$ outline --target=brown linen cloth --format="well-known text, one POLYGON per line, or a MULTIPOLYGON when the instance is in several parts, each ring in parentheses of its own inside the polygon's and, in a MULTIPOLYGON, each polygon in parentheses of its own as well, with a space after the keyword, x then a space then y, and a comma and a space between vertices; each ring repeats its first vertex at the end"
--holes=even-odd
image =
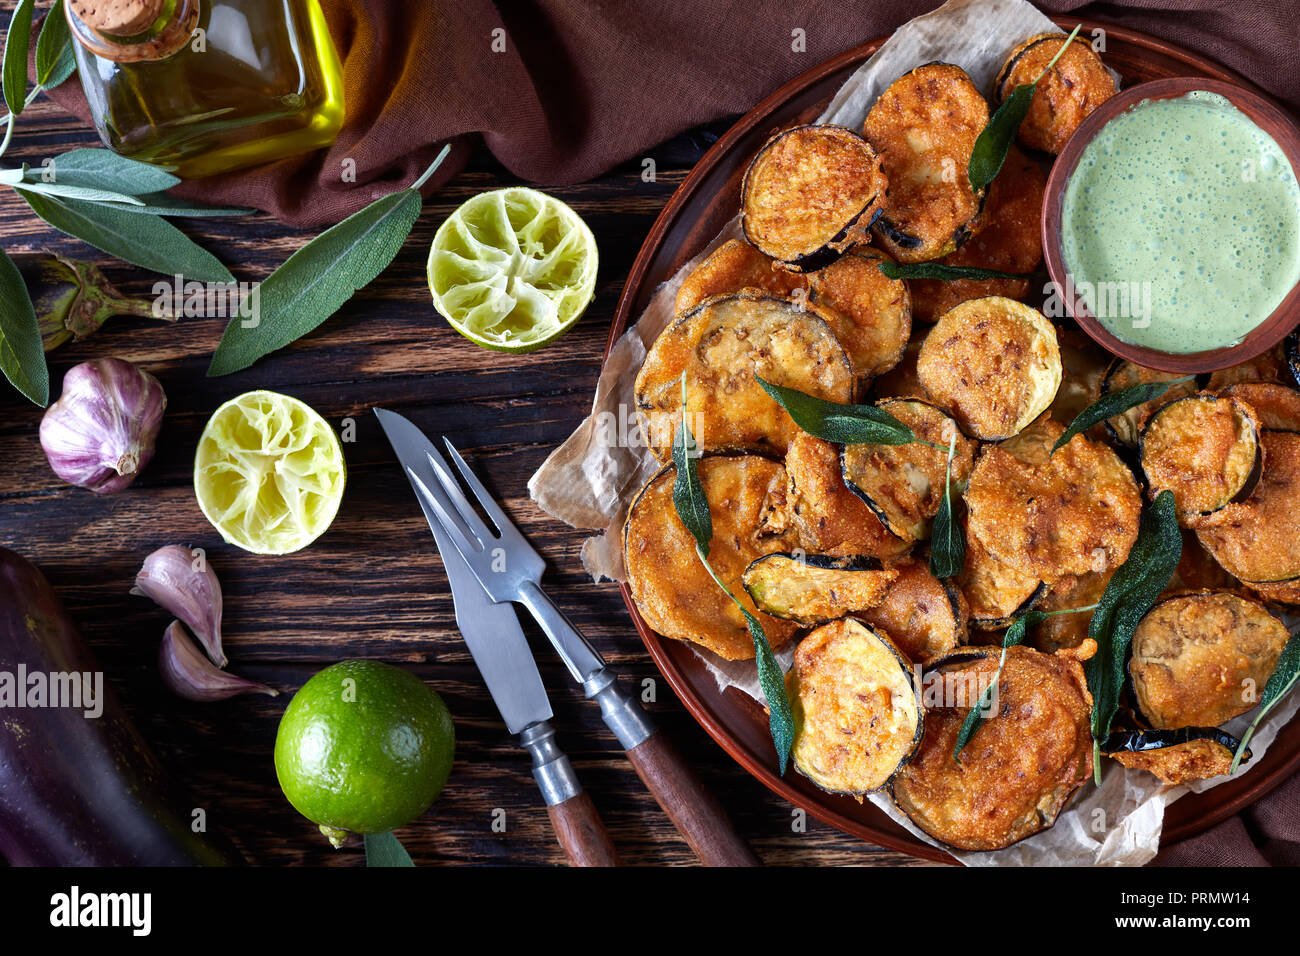
MULTIPOLYGON (((460 169, 479 135, 499 160, 522 180, 554 185, 586 180, 692 126, 746 111, 781 84, 832 56, 875 37, 938 5, 937 0, 896 0, 830 4, 820 0, 534 0, 322 0, 344 64, 348 119, 336 144, 328 152, 186 184, 176 192, 211 204, 255 206, 293 225, 315 226, 335 222, 395 187, 413 181, 448 139, 458 141, 452 155, 426 192, 460 169), (356 183, 342 182, 342 160, 355 159, 356 183), (496 29, 504 29, 504 51, 493 50, 496 29), (795 30, 803 30, 804 50, 793 43, 795 30)), ((1295 13, 1287 3, 1250 4, 1229 0, 1128 0, 1122 4, 1042 0, 1038 5, 1049 13, 1072 13, 1144 31, 1199 51, 1237 70, 1296 110, 1300 108, 1300 71, 1280 69, 1295 53, 1295 13)), ((1297 776, 1240 815, 1195 838, 1162 850, 1155 863, 1172 865, 1300 865, 1300 781, 1297 776)), ((52 93, 57 102, 83 118, 88 114, 76 79, 52 93)))

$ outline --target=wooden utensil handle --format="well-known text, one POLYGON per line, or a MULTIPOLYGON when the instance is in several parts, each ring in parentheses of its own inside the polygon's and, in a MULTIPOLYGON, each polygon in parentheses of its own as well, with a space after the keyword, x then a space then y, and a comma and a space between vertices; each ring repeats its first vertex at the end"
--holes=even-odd
POLYGON ((759 866, 761 861, 735 830, 725 811, 663 735, 657 731, 626 753, 638 775, 702 862, 709 866, 759 866))
POLYGON ((564 848, 571 865, 586 867, 604 867, 620 865, 621 861, 609 835, 589 795, 584 791, 561 803, 546 807, 559 844, 564 848))

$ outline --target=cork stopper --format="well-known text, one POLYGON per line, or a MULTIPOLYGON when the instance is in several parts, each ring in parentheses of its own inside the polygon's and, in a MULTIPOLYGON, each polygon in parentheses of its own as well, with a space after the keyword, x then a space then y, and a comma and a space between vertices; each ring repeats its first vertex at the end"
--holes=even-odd
POLYGON ((123 37, 134 36, 147 30, 161 15, 166 5, 166 0, 69 0, 70 11, 89 28, 97 33, 123 37))

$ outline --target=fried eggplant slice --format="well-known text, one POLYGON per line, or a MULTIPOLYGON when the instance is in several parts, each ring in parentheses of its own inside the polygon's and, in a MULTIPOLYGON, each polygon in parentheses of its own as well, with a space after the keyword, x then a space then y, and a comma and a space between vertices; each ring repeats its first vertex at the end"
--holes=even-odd
MULTIPOLYGON (((1042 79, 1038 81, 1028 112, 1018 129, 1018 142, 1030 148, 1053 154, 1058 154, 1082 121, 1099 106, 1118 92, 1116 83, 1087 39, 1076 38, 1042 79)), ((1030 38, 1014 50, 1000 72, 996 86, 999 103, 1009 97, 1018 85, 1034 82, 1057 54, 1065 40, 1063 33, 1050 33, 1030 38)))
POLYGON ((1181 528, 1182 548, 1179 562, 1162 596, 1171 596, 1189 591, 1216 590, 1235 586, 1234 580, 1204 548, 1194 530, 1181 528))
POLYGON ((1140 432, 1138 453, 1149 495, 1153 498, 1163 490, 1172 491, 1179 522, 1188 527, 1195 526, 1233 502, 1243 501, 1250 495, 1260 476, 1264 460, 1260 437, 1260 422, 1253 408, 1238 398, 1201 393, 1169 401, 1152 414, 1140 432))
POLYGON ((815 306, 804 307, 788 299, 753 290, 710 298, 680 318, 656 339, 636 379, 635 396, 652 452, 663 461, 669 460, 682 400, 681 379, 685 374, 692 431, 700 449, 752 449, 784 455, 798 429, 791 418, 759 385, 755 376, 837 403, 851 402, 856 382, 853 367, 827 319, 815 306))
POLYGON ((963 649, 939 660, 923 680, 923 699, 926 704, 924 739, 914 758, 893 778, 892 799, 914 824, 937 841, 963 851, 997 851, 1051 826, 1070 798, 1092 773, 1091 700, 1080 664, 1074 657, 1044 654, 1025 646, 1010 647, 997 687, 995 707, 962 752, 960 763, 952 755, 962 723, 997 669, 1000 650, 963 649), (939 706, 930 707, 932 695, 940 696, 939 706))
POLYGON ((911 334, 911 301, 906 281, 888 278, 880 269, 880 263, 893 261, 879 251, 864 247, 851 251, 829 266, 806 276, 813 300, 841 319, 832 325, 860 377, 875 377, 895 367, 901 359, 911 334))
MULTIPOLYGON (((1101 745, 1101 752, 1128 768, 1143 770, 1153 774, 1166 784, 1177 785, 1228 774, 1240 740, 1217 727, 1185 727, 1171 730, 1120 731, 1110 734, 1101 745)), ((1243 754, 1242 763, 1248 762, 1253 755, 1248 748, 1243 754)))
POLYGON ((913 662, 921 662, 954 649, 966 642, 968 631, 969 607, 960 589, 953 583, 935 578, 924 563, 909 559, 892 566, 897 576, 887 589, 882 600, 870 608, 858 611, 854 616, 863 622, 885 632, 913 662))
MULTIPOLYGON (((1046 178, 1040 165, 1013 146, 996 178, 989 184, 987 202, 982 216, 983 228, 958 249, 939 260, 945 265, 991 269, 1016 274, 1032 274, 1043 261, 1040 221, 1046 178)), ((1030 279, 947 280, 908 280, 915 322, 930 324, 960 302, 993 295, 1022 300, 1031 292, 1030 279)))
POLYGON ((924 727, 921 705, 907 657, 882 633, 854 619, 842 619, 820 626, 800 642, 795 651, 793 666, 786 678, 795 727, 792 755, 796 769, 824 790, 860 796, 883 788, 920 745, 924 727))
POLYGON ((810 271, 830 265, 853 243, 864 240, 871 223, 880 211, 888 182, 876 150, 866 140, 847 128, 830 125, 807 125, 784 130, 768 140, 749 165, 742 183, 742 225, 746 240, 793 271, 810 271))
POLYGON ((1261 437, 1267 464, 1252 495, 1242 503, 1229 505, 1220 512, 1212 526, 1197 529, 1198 540, 1225 570, 1261 596, 1286 603, 1300 603, 1300 486, 1300 435, 1277 431, 1265 431, 1261 437))
POLYGON ((1092 615, 1090 611, 1061 612, 1090 607, 1099 601, 1114 572, 1110 570, 1102 573, 1093 573, 1067 578, 1057 584, 1036 607, 1040 610, 1053 613, 1030 630, 1029 637, 1031 645, 1046 653, 1054 653, 1059 650, 1079 647, 1089 636, 1089 629, 1092 615))
POLYGON ((807 292, 807 283, 802 275, 777 267, 775 261, 744 240, 732 239, 719 246, 690 273, 679 289, 675 304, 675 315, 679 316, 691 310, 709 297, 738 292, 744 289, 756 289, 781 296, 792 296, 801 291, 807 292))
POLYGON ((1015 618, 1039 604, 1048 594, 1048 586, 1036 575, 1028 574, 991 556, 977 540, 971 538, 968 533, 965 561, 962 571, 957 580, 970 610, 970 627, 983 631, 997 630, 1009 626, 1015 618))
MULTIPOLYGON (((968 542, 977 541, 993 557, 1025 576, 1052 584, 1067 576, 1107 572, 1123 563, 1136 539, 1142 503, 1137 484, 1129 469, 1110 447, 1077 434, 1069 443, 1044 460, 1038 455, 1039 443, 1020 450, 1022 458, 1000 445, 983 446, 964 495, 968 510, 968 542)), ((1045 439, 1063 432, 1058 423, 1047 421, 1035 427, 1045 439)))
MULTIPOLYGON (((664 637, 695 643, 728 660, 752 659, 756 653, 743 615, 709 575, 697 557, 695 541, 678 516, 673 501, 674 465, 666 465, 649 480, 632 503, 624 529, 624 554, 629 590, 645 623, 664 637)), ((778 530, 771 517, 783 508, 786 479, 782 464, 756 455, 721 455, 702 457, 698 463, 700 483, 710 504, 713 532, 709 554, 710 565, 735 596, 758 616, 773 648, 787 643, 798 627, 792 622, 770 617, 754 607, 740 583, 744 569, 762 554, 789 550, 797 544, 792 533, 778 530)))
POLYGON ((1213 372, 1209 377, 1206 387, 1208 391, 1217 392, 1231 385, 1246 382, 1262 382, 1291 384, 1284 347, 1280 345, 1260 355, 1233 366, 1213 372))
POLYGON ((757 607, 767 614, 807 626, 811 626, 834 620, 873 606, 880 602, 898 575, 898 571, 884 568, 875 558, 840 558, 811 554, 775 553, 758 558, 747 567, 742 577, 743 585, 757 607))
POLYGON ((874 512, 889 531, 903 540, 921 540, 928 536, 929 524, 941 505, 947 468, 947 447, 951 439, 956 439, 950 482, 960 491, 971 471, 977 444, 961 435, 954 421, 941 408, 920 399, 882 399, 877 405, 907 426, 921 439, 942 446, 945 451, 917 442, 902 445, 852 444, 843 447, 841 455, 844 484, 874 512))
POLYGON ((1014 436, 1050 406, 1062 381, 1063 369, 1055 328, 1038 310, 1005 297, 994 296, 963 302, 941 316, 926 338, 918 357, 918 377, 932 400, 947 408, 968 435, 988 441, 1000 441, 1014 436))
POLYGON ((1221 397, 1237 399, 1246 403, 1256 413, 1261 427, 1270 430, 1300 433, 1300 391, 1282 384, 1257 382, 1232 384, 1219 393, 1221 397))
MULTIPOLYGON (((1113 440, 1122 445, 1132 448, 1137 448, 1140 431, 1153 412, 1172 400, 1196 394, 1197 388, 1193 382, 1186 382, 1172 387, 1162 395, 1106 420, 1106 431, 1113 440)), ((1139 384, 1168 381, 1182 376, 1177 373, 1171 373, 1144 367, 1120 358, 1115 358, 1104 375, 1099 391, 1099 398, 1139 384)))
POLYGON ((1260 603, 1229 591, 1213 591, 1169 597, 1157 603, 1144 617, 1134 632, 1129 670, 1138 707, 1154 729, 1220 725, 1255 707, 1289 637, 1286 627, 1260 603))
POLYGON ((843 481, 838 446, 802 432, 791 443, 785 461, 789 482, 787 498, 792 524, 801 545, 807 551, 836 556, 866 556, 884 559, 899 557, 910 549, 913 543, 893 535, 859 497, 850 491, 843 481))
POLYGON ((880 245, 899 261, 909 263, 939 259, 961 246, 979 229, 984 192, 973 192, 967 172, 974 143, 989 121, 988 104, 962 68, 941 62, 922 65, 895 80, 874 103, 864 122, 863 135, 880 156, 888 184, 883 211, 873 228, 880 245))

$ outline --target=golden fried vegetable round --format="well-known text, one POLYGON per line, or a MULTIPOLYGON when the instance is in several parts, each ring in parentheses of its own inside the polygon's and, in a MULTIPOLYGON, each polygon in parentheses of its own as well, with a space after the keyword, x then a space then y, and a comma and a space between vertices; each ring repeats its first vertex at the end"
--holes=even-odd
POLYGON ((1300 432, 1300 391, 1288 386, 1275 383, 1250 382, 1231 385, 1219 393, 1221 397, 1239 400, 1246 403, 1256 413, 1261 428, 1279 431, 1300 432))
POLYGON ((782 296, 791 296, 807 290, 807 282, 802 275, 777 267, 775 261, 744 240, 732 239, 722 244, 692 270, 680 287, 675 302, 674 314, 679 316, 689 311, 711 296, 733 293, 752 288, 782 296))
POLYGON ((953 649, 966 642, 969 608, 961 591, 952 583, 935 578, 922 561, 908 560, 892 566, 897 576, 889 586, 881 600, 873 606, 855 613, 855 617, 889 635, 896 645, 914 662, 920 662, 953 649))
POLYGON ((875 148, 853 131, 835 125, 813 125, 790 128, 776 134, 762 147, 746 171, 742 185, 742 225, 746 238, 761 251, 798 272, 826 267, 855 242, 862 240, 884 197, 888 182, 875 148))
POLYGON ((758 608, 768 614, 808 626, 824 623, 873 606, 880 602, 899 574, 895 569, 883 567, 875 558, 838 558, 800 553, 773 553, 759 558, 747 567, 742 577, 743 585, 758 608))
POLYGON ((790 417, 759 385, 755 376, 834 402, 845 403, 852 400, 856 382, 852 364, 827 321, 835 321, 812 306, 804 307, 788 299, 751 290, 707 299, 664 331, 653 344, 636 379, 635 396, 653 454, 668 461, 682 406, 681 377, 685 375, 691 429, 700 449, 754 449, 784 455, 792 438, 800 431, 790 417))
MULTIPOLYGON (((1099 106, 1118 92, 1116 83, 1087 39, 1075 38, 1050 70, 1037 84, 1029 111, 1018 130, 1018 141, 1031 148, 1057 155, 1082 121, 1099 106)), ((1034 37, 1017 47, 1003 67, 996 85, 999 102, 1009 97, 1018 85, 1035 82, 1065 41, 1065 34, 1051 33, 1034 37)))
POLYGON ((1283 345, 1280 345, 1260 355, 1233 366, 1212 372, 1206 385, 1206 391, 1217 392, 1234 384, 1249 382, 1263 382, 1288 384, 1292 382, 1283 345))
POLYGON ((840 318, 832 325, 860 377, 875 377, 895 367, 902 357, 911 333, 911 302, 906 281, 888 278, 880 269, 880 263, 892 261, 881 252, 863 247, 862 251, 851 251, 829 266, 806 275, 813 301, 840 318))
MULTIPOLYGON (((624 558, 629 588, 641 616, 650 627, 665 637, 695 643, 728 660, 753 659, 755 651, 744 617, 699 562, 694 539, 678 517, 671 495, 676 471, 671 464, 663 467, 641 490, 630 508, 624 531, 624 558)), ((759 613, 742 586, 742 573, 755 558, 767 553, 790 550, 796 543, 793 534, 783 529, 785 478, 783 465, 756 455, 706 456, 698 461, 700 482, 710 506, 713 530, 708 558, 711 566, 736 597, 758 616, 773 647, 784 645, 796 631, 796 624, 759 613)))
POLYGON ((967 434, 990 442, 1013 437, 1050 406, 1062 381, 1062 363, 1054 326, 1039 311, 1008 298, 994 296, 964 302, 945 313, 927 335, 918 358, 918 375, 930 398, 950 411, 967 434))
MULTIPOLYGON (((1106 420, 1106 431, 1114 441, 1131 448, 1136 448, 1141 428, 1145 425, 1151 414, 1170 401, 1195 394, 1197 390, 1195 383, 1189 381, 1173 386, 1162 395, 1106 420)), ((1184 376, 1141 366, 1116 357, 1107 370, 1101 382, 1098 397, 1103 397, 1136 385, 1168 381, 1184 376)))
POLYGON ((962 245, 982 225, 978 221, 985 194, 972 191, 967 173, 974 143, 989 121, 988 104, 963 69, 951 64, 927 63, 898 78, 877 98, 865 120, 863 134, 880 156, 888 183, 883 212, 873 227, 880 244, 901 263, 938 259, 962 245))
POLYGON ((914 824, 938 841, 960 850, 983 851, 1001 849, 1051 826, 1076 789, 1088 779, 1092 771, 1091 700, 1080 663, 1072 657, 1046 654, 1021 646, 1011 647, 998 682, 994 707, 956 761, 952 751, 969 709, 996 673, 1000 650, 960 650, 928 671, 922 686, 926 707, 924 740, 912 761, 894 777, 892 799, 914 824), (929 706, 933 694, 940 695, 939 706, 929 706))
POLYGON ((957 580, 970 610, 970 626, 980 631, 997 630, 1009 626, 1015 617, 1038 605, 1048 593, 1048 588, 1038 575, 1024 572, 991 556, 978 541, 968 534, 965 561, 957 580))
POLYGON ((1088 638, 1092 615, 1090 611, 1075 611, 1074 609, 1087 608, 1098 603, 1113 573, 1113 569, 1102 573, 1093 573, 1065 578, 1056 585, 1036 607, 1040 610, 1053 613, 1030 630, 1030 643, 1038 649, 1046 653, 1078 647, 1088 638), (1072 610, 1075 613, 1059 613, 1072 610))
MULTIPOLYGON (((1112 734, 1101 744, 1101 752, 1117 761, 1125 767, 1149 772, 1165 783, 1175 785, 1211 778, 1229 773, 1235 753, 1240 744, 1238 739, 1218 728, 1186 727, 1173 730, 1120 731, 1112 734)), ((1243 753, 1242 764, 1251 760, 1252 754, 1249 748, 1243 753)))
POLYGON ((921 708, 907 659, 885 635, 853 619, 843 619, 820 626, 800 642, 795 651, 793 666, 786 678, 795 727, 792 755, 796 768, 818 786, 832 792, 859 795, 881 789, 916 750, 924 730, 921 708))
POLYGON ((1225 590, 1172 597, 1159 602, 1147 613, 1134 632, 1129 669, 1139 710, 1156 729, 1219 725, 1251 709, 1256 704, 1289 636, 1286 627, 1261 604, 1225 590))

